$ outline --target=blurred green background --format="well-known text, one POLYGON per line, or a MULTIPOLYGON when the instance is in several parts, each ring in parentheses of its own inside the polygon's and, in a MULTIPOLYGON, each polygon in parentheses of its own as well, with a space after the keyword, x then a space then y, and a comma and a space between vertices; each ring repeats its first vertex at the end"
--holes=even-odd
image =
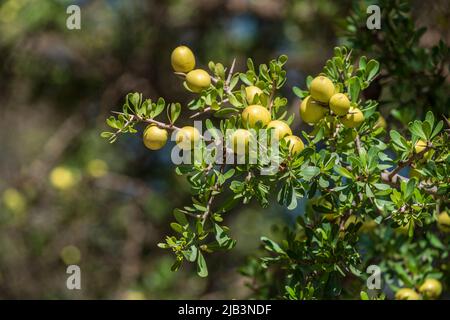
MULTIPOLYGON (((297 112, 298 103, 290 88, 295 85, 304 88, 306 75, 318 73, 336 45, 345 43, 343 21, 360 2, 325 0, 174 0, 168 1, 108 0, 61 1, 53 0, 0 0, 0 298, 81 299, 247 298, 251 292, 246 286, 247 279, 238 273, 247 256, 256 253, 261 235, 276 237, 272 226, 288 224, 298 212, 288 212, 275 204, 267 211, 255 206, 236 209, 225 218, 238 245, 231 253, 215 255, 209 259, 210 276, 206 279, 199 278, 191 265, 185 265, 177 274, 170 271, 173 256, 155 246, 168 233, 173 209, 189 202, 189 188, 183 179, 175 175, 170 159, 171 143, 159 152, 151 152, 144 147, 139 136, 122 136, 114 146, 98 136, 106 127, 104 121, 110 111, 119 109, 127 92, 136 91, 155 100, 159 97, 185 104, 194 96, 187 92, 172 72, 169 59, 172 49, 181 44, 188 45, 195 52, 199 66, 205 67, 210 60, 228 65, 236 57, 238 70, 244 70, 246 57, 252 57, 256 63, 265 63, 282 53, 288 55, 288 82, 283 93, 289 99, 291 112, 297 112), (70 264, 79 264, 82 272, 82 291, 66 289, 66 266, 70 264), (81 30, 68 30, 66 9, 71 3, 81 6, 81 30)), ((447 1, 413 1, 412 11, 418 25, 430 27, 422 40, 422 46, 431 46, 441 39, 448 41, 449 6, 447 1)), ((300 131, 301 124, 297 116, 293 131, 300 131)), ((189 123, 187 111, 181 123, 189 123)))

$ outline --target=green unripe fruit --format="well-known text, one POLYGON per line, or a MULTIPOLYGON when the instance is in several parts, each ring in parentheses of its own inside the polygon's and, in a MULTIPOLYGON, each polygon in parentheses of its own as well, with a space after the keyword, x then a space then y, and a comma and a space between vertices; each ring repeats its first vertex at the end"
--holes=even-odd
POLYGON ((200 139, 200 134, 198 130, 194 127, 190 126, 185 126, 178 131, 176 135, 176 142, 179 147, 184 150, 189 150, 193 149, 200 139))
POLYGON ((442 291, 442 286, 441 282, 437 280, 432 278, 429 278, 425 280, 425 282, 419 287, 419 292, 427 298, 430 299, 435 299, 439 297, 441 295, 442 291))
POLYGON ((437 221, 438 227, 441 231, 446 233, 450 233, 450 217, 447 212, 441 212, 438 216, 437 221))
POLYGON ((66 246, 61 250, 60 255, 61 259, 63 260, 65 264, 70 265, 79 263, 81 259, 81 253, 79 249, 75 246, 71 245, 67 246, 66 246))
POLYGON ((17 190, 13 188, 7 188, 3 193, 2 198, 4 206, 13 212, 20 213, 24 212, 27 206, 26 199, 24 195, 20 192, 17 190))
POLYGON ((267 126, 268 129, 272 128, 275 136, 277 140, 279 140, 286 136, 291 135, 292 135, 292 131, 287 123, 283 121, 279 120, 271 120, 267 126))
POLYGON ((323 118, 324 118, 327 113, 328 109, 324 107, 319 104, 310 97, 312 96, 308 96, 301 102, 299 111, 300 115, 304 122, 308 123, 309 124, 314 124, 318 122, 323 118))
POLYGON ((310 87, 310 94, 314 100, 325 103, 328 103, 331 97, 334 95, 335 91, 335 87, 332 81, 328 78, 324 76, 318 76, 312 80, 310 87))
POLYGON ((164 147, 168 139, 168 134, 167 130, 159 128, 154 124, 149 124, 144 131, 143 136, 143 140, 144 144, 148 149, 153 150, 158 150, 164 147))
POLYGON ((208 88, 211 84, 211 78, 209 74, 205 71, 201 69, 197 69, 190 71, 186 76, 186 82, 188 87, 194 92, 198 93, 208 88))
POLYGON ((421 296, 414 290, 409 288, 402 288, 397 291, 395 295, 396 300, 422 300, 421 296))
POLYGON ((258 95, 258 96, 263 94, 263 91, 259 88, 255 86, 249 86, 245 88, 246 98, 246 100, 248 104, 252 104, 256 95, 258 95))
POLYGON ((348 128, 355 128, 359 126, 364 120, 364 116, 360 109, 355 107, 350 107, 347 114, 345 116, 341 117, 341 121, 344 126, 348 128))
POLYGON ((336 115, 341 116, 346 115, 350 107, 350 101, 346 95, 342 93, 335 93, 331 98, 329 104, 330 108, 336 115))
POLYGON ((195 68, 195 57, 193 53, 188 47, 184 46, 180 46, 176 48, 172 51, 171 58, 171 63, 174 70, 174 71, 187 73, 195 68))
POLYGON ((242 115, 242 120, 244 124, 247 128, 251 128, 255 127, 257 122, 260 121, 264 127, 265 126, 271 121, 271 115, 269 111, 264 107, 260 105, 250 105, 243 110, 242 115))
POLYGON ((248 147, 251 134, 248 130, 244 129, 238 129, 232 134, 231 138, 232 142, 232 146, 234 153, 239 154, 237 155, 242 155, 248 152, 248 147))
POLYGON ((304 151, 304 144, 302 140, 298 137, 293 135, 289 135, 289 136, 284 137, 284 139, 289 146, 289 149, 290 153, 294 155, 300 153, 303 149, 304 151))

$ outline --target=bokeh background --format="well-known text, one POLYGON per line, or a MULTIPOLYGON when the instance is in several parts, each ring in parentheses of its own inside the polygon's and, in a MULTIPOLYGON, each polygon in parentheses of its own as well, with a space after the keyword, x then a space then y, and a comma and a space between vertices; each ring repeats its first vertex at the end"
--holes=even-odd
MULTIPOLYGON (((144 147, 139 136, 122 136, 114 146, 99 137, 106 128, 104 120, 111 110, 119 110, 127 93, 137 91, 152 99, 160 97, 186 105, 192 97, 173 74, 170 65, 170 53, 176 45, 187 44, 195 52, 199 66, 205 67, 210 60, 228 65, 236 57, 238 70, 244 70, 246 57, 252 57, 256 64, 265 63, 282 53, 288 55, 288 82, 283 93, 289 100, 291 111, 296 112, 298 103, 290 88, 295 85, 304 88, 306 75, 319 73, 326 59, 332 55, 333 46, 348 43, 345 19, 364 4, 358 1, 312 0, 186 0, 151 1, 87 0, 82 1, 44 0, 0 0, 0 298, 71 299, 117 299, 248 298, 251 292, 245 284, 250 280, 238 272, 249 255, 254 255, 260 245, 259 236, 277 237, 275 226, 288 225, 299 212, 288 212, 275 204, 266 211, 256 205, 239 208, 227 215, 226 220, 238 245, 231 253, 213 255, 209 260, 210 276, 206 279, 197 277, 194 266, 185 265, 176 273, 170 272, 173 256, 155 246, 170 232, 173 208, 189 203, 189 188, 186 182, 175 174, 170 159, 170 143, 160 152, 151 152, 144 147), (66 289, 66 266, 78 263, 82 272, 82 291, 66 289), (81 30, 68 30, 66 9, 71 3, 81 6, 81 30)), ((424 48, 434 46, 440 39, 449 44, 449 1, 412 1, 411 6, 415 24, 429 28, 420 41, 424 48)), ((294 127, 297 132, 302 126, 297 116, 294 127)), ((189 123, 187 110, 180 122, 189 123)), ((388 123, 395 123, 395 116, 389 118, 387 111, 388 123)))

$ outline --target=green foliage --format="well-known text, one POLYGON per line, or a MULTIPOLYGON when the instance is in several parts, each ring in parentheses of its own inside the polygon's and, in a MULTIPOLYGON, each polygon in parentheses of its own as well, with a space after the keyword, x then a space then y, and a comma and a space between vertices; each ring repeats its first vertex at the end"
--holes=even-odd
POLYGON ((383 111, 390 114, 397 120, 405 125, 417 118, 422 118, 425 110, 431 110, 438 115, 443 114, 449 116, 448 107, 450 100, 448 93, 450 88, 446 76, 449 70, 450 54, 450 47, 441 40, 428 49, 420 45, 420 41, 427 31, 426 27, 418 28, 411 14, 411 2, 406 0, 381 0, 377 1, 358 1, 353 4, 353 13, 346 18, 343 24, 343 35, 349 46, 353 48, 356 54, 369 54, 382 63, 382 73, 368 92, 368 96, 374 99, 379 99, 383 111), (367 16, 366 9, 369 5, 378 5, 381 9, 381 29, 368 30, 366 26, 367 16))
MULTIPOLYGON (((237 241, 230 238, 229 228, 224 224, 225 214, 240 202, 247 204, 253 199, 265 208, 275 197, 279 204, 290 210, 297 208, 299 198, 308 199, 305 214, 298 217, 294 229, 285 228, 283 242, 277 243, 265 237, 260 238, 268 255, 252 262, 242 273, 264 282, 257 288, 257 297, 267 295, 292 299, 330 298, 350 294, 351 289, 345 287, 346 279, 359 279, 358 293, 363 289, 364 266, 375 258, 385 271, 386 282, 395 290, 399 283, 410 286, 419 284, 418 280, 408 281, 407 271, 390 259, 389 245, 379 247, 385 240, 360 237, 361 232, 376 229, 375 236, 381 233, 395 234, 402 228, 406 228, 410 241, 419 240, 418 245, 428 250, 426 241, 418 238, 416 230, 426 230, 434 224, 434 216, 440 206, 447 206, 449 188, 447 175, 450 163, 449 134, 443 131, 443 121, 437 121, 430 111, 424 121, 417 120, 408 124, 409 134, 391 131, 389 140, 383 127, 377 125, 380 115, 376 111, 377 101, 363 99, 362 94, 378 76, 379 62, 361 57, 355 67, 350 50, 344 47, 337 47, 333 58, 327 61, 322 74, 332 80, 337 90, 350 96, 352 105, 362 110, 365 120, 359 127, 347 128, 340 118, 328 109, 326 117, 317 123, 311 133, 301 132, 307 144, 303 151, 294 155, 289 152, 285 143, 281 142, 280 165, 278 171, 270 175, 260 175, 261 164, 209 164, 201 159, 190 165, 177 166, 176 172, 187 177, 192 189, 192 204, 174 211, 175 221, 170 226, 177 235, 167 237, 159 246, 173 251, 176 257, 172 270, 177 270, 185 260, 196 263, 198 275, 205 278, 208 274, 206 256, 216 251, 232 249, 237 241), (405 167, 420 168, 422 177, 409 179, 401 174, 405 167), (279 283, 270 284, 272 272, 277 272, 279 283), (419 140, 426 143, 420 151, 415 146, 419 140)), ((244 85, 255 85, 264 92, 254 100, 271 111, 272 119, 286 118, 286 99, 277 95, 277 91, 286 81, 286 72, 282 69, 287 59, 283 56, 256 68, 250 58, 247 63, 248 71, 234 74, 232 66, 227 74, 223 65, 210 62, 213 84, 189 104, 190 109, 202 113, 211 112, 220 119, 217 128, 209 118, 205 123, 208 129, 225 134, 226 129, 240 128, 242 124, 238 111, 246 106, 244 85), (239 89, 239 81, 245 84, 239 89)), ((157 122, 154 115, 158 104, 149 104, 145 109, 140 94, 129 94, 122 114, 107 120, 108 124, 117 130, 111 137, 123 132, 132 132, 134 123, 149 122, 164 128, 178 130, 173 126, 174 116, 169 124, 157 122)), ((445 260, 443 241, 448 241, 448 237, 427 233, 427 241, 432 241, 434 248, 428 254, 445 260)), ((391 239, 396 242, 393 250, 404 251, 415 242, 406 241, 402 234, 391 239)), ((438 265, 430 265, 422 272, 443 277, 438 265)), ((294 88, 294 93, 303 98, 308 95, 308 90, 294 88)), ((418 262, 418 257, 412 255, 406 267, 418 262)), ((198 148, 205 149, 207 144, 203 141, 198 148)), ((172 104, 167 110, 181 109, 172 104)), ((368 299, 367 293, 363 292, 361 298, 368 299)))

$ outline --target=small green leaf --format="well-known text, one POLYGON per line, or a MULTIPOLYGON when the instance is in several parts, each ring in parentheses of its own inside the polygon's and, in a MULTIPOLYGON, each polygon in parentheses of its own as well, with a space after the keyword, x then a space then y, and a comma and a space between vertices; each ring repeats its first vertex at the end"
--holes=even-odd
POLYGON ((379 62, 375 60, 371 59, 367 64, 366 69, 366 75, 367 79, 370 83, 370 80, 371 82, 378 72, 379 68, 379 62))
POLYGON ((364 56, 362 56, 359 61, 359 69, 365 69, 366 67, 367 62, 367 58, 364 56))
POLYGON ((181 105, 178 103, 172 103, 170 106, 170 120, 172 124, 175 123, 179 116, 181 112, 181 105))
POLYGON ((232 176, 233 178, 234 172, 235 174, 235 169, 231 168, 233 169, 228 170, 223 176, 225 180, 230 179, 232 176))
POLYGON ((416 120, 416 121, 410 123, 408 127, 412 134, 422 139, 423 140, 427 140, 427 137, 422 128, 421 122, 420 122, 416 120))
POLYGON ((251 58, 248 58, 247 61, 247 67, 249 70, 253 71, 255 70, 254 65, 254 64, 251 58))
POLYGON ((187 225, 188 223, 188 221, 185 214, 178 209, 175 209, 173 213, 176 220, 176 221, 182 225, 187 225))
POLYGON ((193 245, 190 247, 190 251, 188 256, 187 257, 188 261, 193 262, 197 259, 198 252, 199 252, 197 247, 193 245))
POLYGON ((177 271, 181 265, 182 261, 182 259, 177 259, 171 267, 171 271, 177 271))
POLYGON ((103 138, 109 138, 113 136, 115 134, 111 132, 102 132, 100 136, 103 138))
POLYGON ((338 166, 338 167, 335 168, 335 170, 338 174, 342 176, 350 179, 354 179, 354 177, 346 168, 338 166))
POLYGON ((388 190, 392 188, 390 185, 381 183, 374 183, 373 186, 377 189, 383 191, 388 190))
POLYGON ((179 233, 182 233, 183 231, 183 229, 181 225, 177 223, 173 222, 171 223, 170 224, 171 228, 175 231, 179 233))
POLYGON ((284 250, 275 242, 268 238, 263 236, 260 240, 265 244, 267 250, 275 252, 281 254, 286 254, 284 250))
POLYGON ((360 86, 359 78, 357 77, 353 77, 348 80, 348 90, 352 102, 357 103, 358 101, 360 90, 361 89, 360 86))
POLYGON ((119 126, 116 121, 115 117, 111 116, 106 120, 107 125, 115 129, 119 129, 119 126))
POLYGON ((304 168, 303 169, 301 172, 302 177, 303 176, 305 180, 309 181, 310 180, 318 174, 320 173, 320 169, 317 167, 312 166, 308 166, 304 168))
POLYGON ((437 134, 438 135, 441 130, 442 130, 443 126, 443 122, 442 120, 438 122, 431 135, 430 136, 430 140, 434 138, 437 134))
POLYGON ((363 291, 361 291, 360 294, 361 300, 369 300, 369 297, 367 293, 363 291))
POLYGON ((197 274, 201 277, 207 277, 208 275, 208 270, 206 262, 202 253, 199 250, 197 258, 197 274))

